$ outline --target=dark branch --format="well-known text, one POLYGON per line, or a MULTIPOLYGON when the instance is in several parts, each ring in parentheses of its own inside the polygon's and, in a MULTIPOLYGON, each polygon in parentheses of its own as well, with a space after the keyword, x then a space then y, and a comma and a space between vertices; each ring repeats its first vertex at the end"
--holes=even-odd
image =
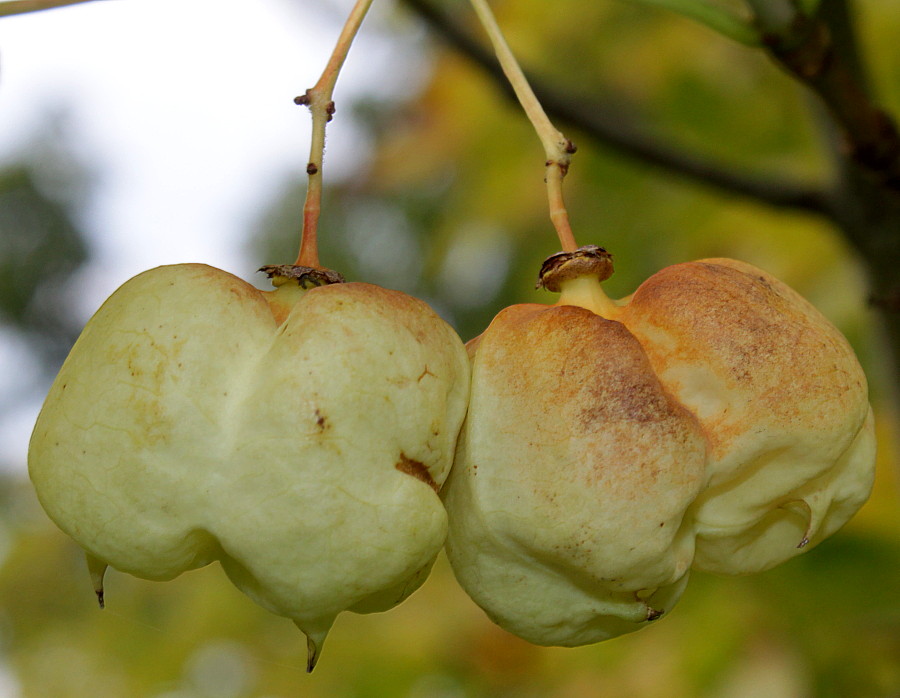
MULTIPOLYGON (((812 64, 808 78, 799 77, 819 96, 831 115, 837 136, 832 143, 835 159, 839 166, 839 183, 836 189, 834 217, 843 232, 862 257, 869 277, 871 303, 881 316, 886 347, 889 353, 887 391, 896 405, 900 405, 900 277, 897 271, 900 266, 900 138, 893 120, 875 104, 869 84, 868 67, 864 61, 852 11, 847 0, 822 0, 817 15, 811 20, 820 27, 807 34, 807 46, 819 44, 819 61, 812 64)), ((792 63, 798 54, 782 56, 777 45, 771 48, 773 58, 793 73, 798 66, 792 63)), ((802 30, 802 24, 793 26, 792 31, 802 30)), ((796 50, 801 50, 804 42, 799 41, 796 50)))
POLYGON ((765 42, 774 61, 806 86, 821 99, 842 132, 845 151, 858 165, 887 188, 900 192, 900 133, 891 117, 876 104, 870 96, 852 27, 852 19, 844 0, 824 0, 819 14, 811 18, 798 13, 792 26, 781 35, 765 36, 765 42))
MULTIPOLYGON (((829 212, 828 192, 823 189, 773 176, 753 176, 666 143, 646 129, 635 126, 636 120, 623 105, 608 101, 602 106, 585 99, 571 99, 529 75, 528 79, 545 110, 551 117, 628 156, 665 169, 675 174, 727 192, 751 198, 774 206, 823 213, 829 212)), ((428 0, 403 0, 405 4, 423 19, 456 50, 469 58, 497 83, 504 93, 514 98, 506 79, 492 52, 471 36, 467 29, 428 0)))

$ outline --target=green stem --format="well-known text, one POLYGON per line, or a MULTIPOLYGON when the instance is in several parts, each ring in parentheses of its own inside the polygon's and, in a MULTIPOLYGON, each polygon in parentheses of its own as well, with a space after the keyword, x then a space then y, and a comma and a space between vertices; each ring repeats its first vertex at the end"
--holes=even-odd
POLYGON ((308 106, 312 115, 312 133, 310 154, 307 169, 309 179, 305 204, 300 248, 296 265, 314 268, 319 268, 317 237, 318 221, 321 208, 322 184, 322 170, 324 154, 326 125, 331 119, 334 112, 333 92, 340 72, 352 43, 373 0, 357 0, 343 28, 333 52, 318 82, 303 95, 295 99, 296 103, 308 106))
POLYGON ((506 41, 486 0, 470 0, 479 19, 488 34, 504 73, 534 128, 545 150, 546 179, 551 219, 564 251, 574 251, 578 247, 572 232, 562 194, 562 182, 568 170, 571 155, 575 149, 572 143, 552 125, 506 41))
POLYGON ((637 4, 659 7, 676 13, 702 24, 731 39, 748 46, 759 46, 763 42, 757 30, 750 24, 731 12, 715 5, 705 0, 625 0, 637 4))

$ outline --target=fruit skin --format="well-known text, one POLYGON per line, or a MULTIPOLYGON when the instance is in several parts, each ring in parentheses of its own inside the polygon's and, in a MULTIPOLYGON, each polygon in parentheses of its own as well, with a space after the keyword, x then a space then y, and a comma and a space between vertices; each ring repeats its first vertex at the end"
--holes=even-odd
POLYGON ((693 538, 682 522, 685 507, 699 494, 704 482, 705 440, 694 417, 667 395, 653 373, 642 348, 623 326, 578 307, 522 305, 505 308, 471 349, 473 356, 473 378, 470 408, 444 498, 452 521, 447 551, 460 584, 501 626, 537 644, 576 645, 599 641, 634 629, 670 608, 682 591, 693 554, 693 538))
POLYGON ((164 580, 218 559, 233 582, 260 605, 294 620, 311 640, 311 663, 336 615, 342 610, 379 611, 393 607, 422 583, 446 537, 446 514, 436 493, 450 469, 455 441, 466 410, 469 372, 465 351, 456 333, 424 303, 405 294, 362 283, 334 284, 303 291, 293 280, 266 294, 222 270, 195 263, 154 268, 132 279, 115 292, 89 322, 55 380, 34 429, 29 452, 29 473, 47 514, 94 558, 142 578, 164 580))
POLYGON ((601 295, 598 277, 564 280, 557 306, 519 305, 502 310, 483 334, 468 344, 473 369, 469 411, 461 433, 452 474, 442 492, 450 518, 447 553, 460 584, 496 623, 531 642, 546 645, 582 645, 639 629, 674 607, 686 584, 690 567, 725 574, 753 573, 777 565, 825 538, 844 524, 868 497, 874 474, 874 431, 864 375, 848 343, 820 313, 789 288, 755 267, 731 260, 715 259, 668 267, 647 280, 630 299, 614 304, 601 295))
POLYGON ((726 575, 753 573, 771 568, 837 531, 867 500, 874 480, 875 444, 874 425, 866 378, 847 340, 809 302, 776 278, 746 263, 727 259, 713 259, 668 267, 647 280, 634 295, 620 317, 646 348, 654 370, 672 394, 698 417, 709 442, 708 487, 694 503, 691 514, 698 535, 695 568, 726 575))

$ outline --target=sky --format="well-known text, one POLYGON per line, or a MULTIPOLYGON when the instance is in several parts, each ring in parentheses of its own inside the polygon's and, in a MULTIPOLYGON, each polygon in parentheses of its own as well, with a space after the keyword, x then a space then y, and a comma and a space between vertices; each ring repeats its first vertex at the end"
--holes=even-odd
MULTIPOLYGON (((352 0, 101 0, 65 8, 0 19, 0 167, 12 161, 50 121, 52 113, 63 113, 66 143, 95 176, 84 223, 96 260, 79 281, 79 309, 85 321, 106 297, 131 276, 162 263, 203 262, 246 276, 247 264, 243 242, 263 208, 277 195, 286 176, 305 169, 309 150, 310 116, 292 100, 316 82, 331 51, 352 0)), ((338 112, 329 129, 324 171, 325 186, 366 163, 367 143, 352 121, 340 118, 342 106, 374 91, 399 96, 415 88, 425 69, 412 26, 400 41, 386 12, 391 6, 376 3, 350 53, 335 94, 338 112)), ((36 396, 11 414, 0 414, 0 463, 24 464, 27 440, 43 396, 36 396)), ((15 381, 37 369, 12 338, 0 336, 0 393, 15 389, 15 381)))

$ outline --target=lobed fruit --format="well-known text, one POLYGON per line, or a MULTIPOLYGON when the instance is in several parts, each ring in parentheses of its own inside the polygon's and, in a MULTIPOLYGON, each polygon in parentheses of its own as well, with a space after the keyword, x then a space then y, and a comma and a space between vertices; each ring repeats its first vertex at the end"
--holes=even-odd
POLYGON ((387 610, 421 585, 443 543, 460 584, 496 623, 536 644, 581 645, 639 629, 674 608, 694 568, 722 574, 746 574, 770 568, 813 546, 842 526, 866 500, 874 477, 874 431, 864 375, 848 343, 824 317, 791 289, 759 269, 733 260, 713 259, 668 267, 651 277, 629 298, 612 303, 599 284, 612 271, 609 255, 598 247, 550 259, 543 284, 562 293, 556 306, 529 304, 507 307, 465 351, 454 331, 419 300, 371 285, 335 283, 307 289, 289 273, 275 272, 277 290, 263 293, 229 274, 201 264, 152 269, 124 284, 89 322, 55 381, 32 435, 28 468, 42 504, 53 520, 86 550, 99 593, 106 565, 149 579, 166 579, 217 560, 237 587, 269 610, 292 619, 309 637, 310 669, 338 612, 387 610))
POLYGON ((449 481, 441 493, 451 518, 447 552, 458 581, 495 622, 537 645, 582 645, 638 629, 669 611, 681 595, 692 567, 722 574, 746 574, 770 568, 815 545, 843 525, 867 499, 873 481, 875 439, 865 377, 848 343, 818 311, 785 285, 753 266, 732 260, 712 259, 669 267, 652 276, 629 298, 614 304, 599 285, 612 272, 609 254, 600 247, 552 258, 543 280, 563 294, 556 306, 518 305, 501 311, 484 333, 467 345, 473 369, 470 402, 449 481))
POLYGON ((261 606, 294 620, 310 639, 310 669, 336 615, 346 609, 362 612, 385 610, 399 603, 422 583, 445 539, 448 518, 436 492, 447 477, 467 402, 469 370, 464 348, 456 333, 424 303, 402 293, 362 283, 341 283, 305 289, 294 279, 276 276, 277 290, 264 293, 226 272, 204 265, 188 264, 154 268, 123 284, 91 319, 55 380, 33 432, 28 468, 42 505, 53 520, 86 550, 97 578, 107 564, 143 578, 165 580, 218 559, 232 581, 261 606))

